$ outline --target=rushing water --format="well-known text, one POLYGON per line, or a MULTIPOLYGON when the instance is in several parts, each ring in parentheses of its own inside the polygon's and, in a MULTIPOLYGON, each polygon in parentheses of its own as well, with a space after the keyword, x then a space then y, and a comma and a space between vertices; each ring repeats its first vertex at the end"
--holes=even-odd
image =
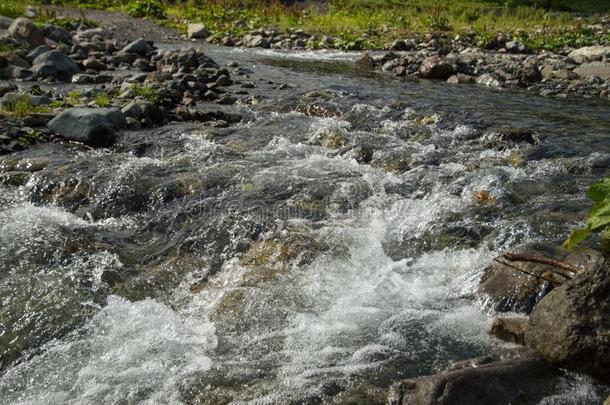
MULTIPOLYGON (((117 152, 48 145, 22 153, 25 158, 48 158, 49 167, 33 174, 25 186, 0 188, 3 201, 0 218, 0 402, 9 404, 222 403, 370 403, 394 381, 440 371, 452 362, 484 354, 502 345, 484 334, 492 316, 474 293, 482 270, 498 252, 525 245, 552 250, 583 217, 588 207, 582 190, 607 170, 610 160, 608 104, 539 98, 528 93, 426 82, 412 82, 352 71, 349 62, 355 55, 339 53, 285 53, 214 48, 209 52, 217 62, 237 61, 257 87, 248 90, 250 99, 227 110, 242 113, 244 121, 224 129, 198 124, 173 124, 159 129, 126 133, 117 152), (516 126, 535 130, 536 144, 501 141, 493 129, 516 126), (490 196, 474 198, 482 190, 490 196)), ((556 393, 541 403, 596 403, 603 394, 588 378, 566 374, 556 393)))

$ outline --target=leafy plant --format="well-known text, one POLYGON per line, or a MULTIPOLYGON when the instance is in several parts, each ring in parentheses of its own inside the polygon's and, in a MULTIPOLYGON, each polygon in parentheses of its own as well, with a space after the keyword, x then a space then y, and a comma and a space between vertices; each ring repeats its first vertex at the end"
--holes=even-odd
POLYGON ((167 16, 165 10, 165 6, 162 1, 158 0, 135 0, 127 5, 127 11, 130 16, 140 18, 147 17, 157 19, 166 19, 167 16))
POLYGON ((592 233, 601 233, 603 250, 610 251, 610 177, 605 177, 604 179, 592 185, 586 193, 587 197, 593 201, 593 206, 587 218, 587 227, 575 230, 564 244, 564 247, 569 250, 588 238, 592 233))
POLYGON ((99 93, 95 95, 94 100, 96 104, 100 107, 104 108, 109 106, 110 104, 110 100, 109 96, 105 93, 99 93))
POLYGON ((158 90, 153 87, 144 85, 134 84, 132 88, 136 95, 144 98, 151 103, 158 105, 166 105, 171 103, 171 99, 168 97, 160 94, 158 90))

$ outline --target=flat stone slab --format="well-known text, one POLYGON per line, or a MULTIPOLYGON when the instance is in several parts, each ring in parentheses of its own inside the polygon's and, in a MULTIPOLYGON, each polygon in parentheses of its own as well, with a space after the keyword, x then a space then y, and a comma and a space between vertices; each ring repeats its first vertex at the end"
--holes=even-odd
POLYGON ((606 80, 610 80, 610 64, 601 62, 593 62, 591 63, 584 64, 573 70, 578 76, 586 78, 596 76, 602 79, 606 80))

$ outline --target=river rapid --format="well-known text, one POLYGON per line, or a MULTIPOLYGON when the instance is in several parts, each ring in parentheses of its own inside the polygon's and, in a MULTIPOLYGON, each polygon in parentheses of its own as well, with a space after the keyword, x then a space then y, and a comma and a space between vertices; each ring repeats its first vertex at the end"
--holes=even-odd
MULTIPOLYGON (((47 163, 22 186, 0 186, 0 402, 6 404, 254 403, 259 404, 334 403, 376 403, 394 381, 441 371, 453 362, 488 353, 505 346, 484 333, 494 315, 476 291, 482 271, 499 252, 530 246, 553 254, 572 229, 581 223, 589 207, 583 191, 610 166, 610 106, 597 101, 542 98, 522 91, 404 80, 353 70, 351 62, 359 55, 335 52, 287 52, 210 47, 207 54, 220 64, 236 62, 252 84, 239 104, 221 107, 244 118, 224 129, 197 123, 170 124, 156 129, 124 132, 113 151, 43 143, 11 158, 47 163), (502 135, 510 127, 526 128, 534 133, 515 140, 502 135)), ((563 384, 543 404, 601 403, 608 392, 586 377, 566 373, 563 384)))

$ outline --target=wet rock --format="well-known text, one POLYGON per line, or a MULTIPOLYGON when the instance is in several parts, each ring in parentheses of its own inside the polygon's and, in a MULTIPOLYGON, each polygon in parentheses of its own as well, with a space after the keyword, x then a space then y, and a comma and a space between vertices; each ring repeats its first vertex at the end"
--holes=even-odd
POLYGON ((511 318, 496 318, 487 333, 490 335, 507 342, 523 345, 525 332, 527 325, 527 318, 518 318, 515 317, 511 318))
POLYGON ((53 130, 69 140, 83 143, 95 147, 103 147, 112 146, 116 140, 116 136, 115 131, 123 129, 127 126, 124 115, 120 110, 111 108, 97 108, 93 109, 83 108, 71 108, 64 111, 50 122, 48 126, 53 130))
MULTIPOLYGON (((133 101, 121 109, 125 117, 137 120, 140 125, 146 127, 151 127, 164 124, 164 115, 160 108, 152 103, 141 101, 133 101)), ((128 125, 131 127, 134 125, 128 125)))
POLYGON ((476 82, 477 84, 481 84, 488 87, 502 87, 502 82, 492 75, 488 73, 486 73, 476 78, 476 82))
POLYGON ((122 48, 120 52, 124 54, 137 54, 141 56, 146 56, 152 52, 153 48, 149 42, 143 38, 139 38, 122 48))
POLYGON ((23 68, 11 65, 9 65, 0 71, 0 78, 5 79, 26 79, 32 76, 32 71, 28 69, 23 68))
POLYGON ((374 60, 368 53, 364 53, 363 55, 354 62, 354 67, 359 70, 371 70, 373 69, 375 65, 375 61, 374 60))
POLYGON ((433 56, 425 59, 421 65, 419 69, 419 76, 425 79, 442 80, 446 80, 453 75, 454 72, 453 65, 449 63, 443 59, 437 56, 433 56))
POLYGON ((32 48, 41 45, 45 44, 44 33, 35 25, 33 21, 25 17, 21 17, 14 20, 8 29, 8 32, 10 35, 23 40, 32 48))
POLYGON ((475 78, 472 76, 460 73, 453 75, 447 79, 447 82, 453 84, 470 84, 475 83, 475 78))
POLYGON ((80 70, 73 60, 64 54, 58 51, 51 51, 42 54, 35 58, 33 62, 32 72, 36 75, 43 78, 53 78, 65 82, 69 82, 72 78, 73 75, 80 71, 80 70))
POLYGON ((459 404, 478 405, 501 404, 534 404, 551 393, 558 382, 558 372, 533 352, 522 349, 519 349, 458 363, 448 371, 434 375, 402 381, 390 388, 387 405, 452 405, 459 404))
POLYGON ((555 289, 536 305, 530 317, 525 334, 525 344, 535 350, 550 362, 559 366, 592 374, 606 382, 610 382, 610 309, 610 269, 601 253, 588 249, 583 249, 571 256, 580 256, 580 260, 585 262, 584 269, 575 276, 573 280, 555 289))
POLYGON ((535 63, 525 63, 523 67, 518 70, 516 75, 521 82, 526 83, 534 83, 538 82, 542 80, 542 75, 538 67, 535 63))
POLYGON ((196 23, 192 23, 187 25, 187 34, 188 38, 195 39, 204 39, 208 37, 210 33, 206 26, 204 24, 196 23))
POLYGON ((42 157, 44 158, 27 158, 23 159, 16 163, 16 170, 27 172, 31 172, 29 173, 40 171, 46 168, 50 163, 49 159, 42 157))
POLYGON ((92 75, 82 73, 78 73, 74 75, 73 74, 71 82, 77 84, 92 84, 96 83, 96 77, 92 75))
POLYGON ((537 140, 532 130, 525 128, 501 128, 491 131, 499 139, 503 141, 513 142, 517 143, 522 142, 533 144, 537 142, 537 140))
MULTIPOLYGON (((550 283, 533 276, 526 274, 493 261, 493 263, 485 269, 478 290, 489 302, 495 311, 500 312, 522 312, 528 314, 532 311, 534 307, 553 287, 550 283)), ((534 263, 528 263, 514 262, 510 264, 529 273, 539 276, 549 272, 550 268, 545 265, 534 263)))

